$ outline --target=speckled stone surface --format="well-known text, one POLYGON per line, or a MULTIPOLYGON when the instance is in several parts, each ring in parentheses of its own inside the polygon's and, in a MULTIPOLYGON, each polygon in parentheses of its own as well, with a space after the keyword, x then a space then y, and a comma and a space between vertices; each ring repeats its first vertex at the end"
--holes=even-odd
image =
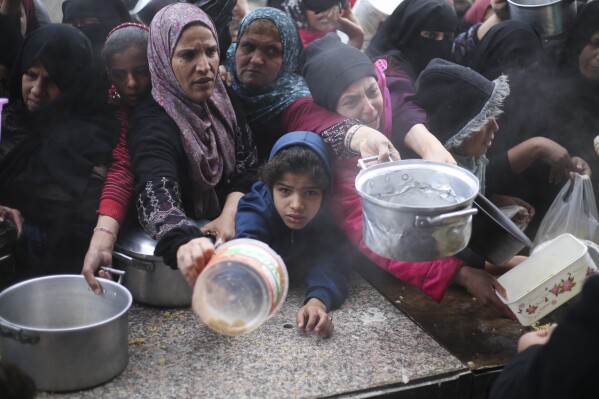
POLYGON ((296 328, 284 328, 285 323, 295 324, 295 315, 303 299, 303 293, 300 287, 292 288, 282 309, 256 331, 245 336, 231 337, 220 335, 207 328, 189 309, 164 309, 144 307, 134 304, 129 313, 129 340, 144 342, 129 345, 129 364, 123 373, 111 381, 93 389, 65 394, 39 393, 39 398, 59 397, 70 398, 174 398, 197 397, 319 397, 403 384, 407 380, 410 385, 421 379, 465 371, 467 367, 439 345, 360 277, 354 274, 348 300, 340 309, 332 313, 336 329, 330 339, 322 340, 313 333, 307 333, 296 328))

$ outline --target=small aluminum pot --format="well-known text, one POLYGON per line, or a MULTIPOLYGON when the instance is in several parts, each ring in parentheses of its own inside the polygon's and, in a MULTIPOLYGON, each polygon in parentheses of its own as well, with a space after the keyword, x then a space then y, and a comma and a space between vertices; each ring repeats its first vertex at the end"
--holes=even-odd
POLYGON ((115 282, 101 279, 105 293, 97 295, 90 290, 82 275, 55 275, 28 280, 14 285, 0 293, 0 355, 3 362, 13 363, 33 379, 37 389, 45 391, 70 391, 90 388, 106 382, 120 374, 128 364, 128 311, 132 303, 132 297, 128 290, 115 282))
POLYGON ((548 38, 565 33, 569 25, 576 15, 576 1, 568 0, 508 0, 508 4, 510 12, 510 18, 516 20, 526 23, 536 30, 539 35, 543 38, 548 38))
POLYGON ((179 270, 171 268, 164 263, 161 257, 154 256, 156 241, 146 234, 138 224, 131 223, 123 226, 113 252, 113 266, 126 271, 124 278, 124 284, 130 291, 136 301, 148 305, 166 307, 181 307, 191 305, 193 291, 179 270))
POLYGON ((471 235, 472 216, 478 211, 472 208, 472 202, 479 189, 478 179, 466 170, 456 166, 438 162, 419 160, 406 160, 383 163, 367 168, 363 167, 365 159, 359 162, 363 170, 356 177, 355 186, 362 198, 363 210, 363 238, 366 245, 374 252, 386 258, 407 261, 428 261, 454 255, 466 247, 471 235))
POLYGON ((524 247, 532 248, 533 244, 529 238, 506 216, 489 200, 481 194, 478 194, 474 201, 474 205, 479 211, 477 215, 473 217, 473 234, 468 246, 473 251, 491 263, 497 265, 503 265, 520 252, 524 247))

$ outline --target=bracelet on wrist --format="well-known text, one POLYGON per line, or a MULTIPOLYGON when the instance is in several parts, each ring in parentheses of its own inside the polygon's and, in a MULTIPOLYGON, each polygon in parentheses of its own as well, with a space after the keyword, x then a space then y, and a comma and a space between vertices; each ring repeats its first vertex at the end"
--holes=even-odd
POLYGON ((359 152, 355 151, 351 149, 351 142, 356 131, 364 125, 353 125, 353 126, 349 128, 345 137, 344 142, 344 146, 347 152, 354 155, 359 155, 359 152))
POLYGON ((112 236, 112 237, 116 242, 117 238, 117 235, 110 229, 106 227, 95 227, 93 231, 95 232, 97 231, 101 231, 106 233, 112 236))

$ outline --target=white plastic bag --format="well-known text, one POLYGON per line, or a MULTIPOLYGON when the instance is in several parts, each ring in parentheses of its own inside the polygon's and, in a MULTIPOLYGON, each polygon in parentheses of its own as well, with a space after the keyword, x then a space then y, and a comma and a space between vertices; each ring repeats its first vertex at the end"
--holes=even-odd
POLYGON ((596 204, 591 181, 589 176, 576 174, 574 181, 568 180, 564 185, 555 199, 542 221, 536 234, 534 242, 534 247, 550 240, 564 233, 569 233, 581 240, 589 240, 596 243, 599 242, 599 215, 596 204))

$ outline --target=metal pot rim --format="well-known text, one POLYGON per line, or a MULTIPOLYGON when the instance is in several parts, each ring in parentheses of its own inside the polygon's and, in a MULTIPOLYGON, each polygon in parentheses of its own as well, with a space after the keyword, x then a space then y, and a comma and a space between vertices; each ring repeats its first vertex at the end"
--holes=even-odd
POLYGON ((542 4, 524 4, 516 2, 519 0, 507 0, 508 3, 518 7, 529 8, 537 8, 549 6, 562 2, 562 0, 557 0, 547 1, 546 3, 542 4))
POLYGON ((369 202, 385 208, 415 212, 425 213, 430 212, 448 211, 456 209, 472 203, 479 191, 479 183, 477 178, 472 173, 465 169, 458 166, 441 162, 417 159, 411 159, 409 160, 403 160, 381 163, 360 171, 355 180, 355 187, 362 199, 369 202), (469 180, 476 184, 472 194, 461 202, 438 207, 418 206, 402 205, 389 202, 374 198, 367 194, 360 188, 362 181, 367 179, 366 175, 377 175, 381 174, 385 171, 403 169, 403 167, 419 166, 425 169, 442 168, 452 172, 453 175, 459 177, 463 180, 469 180))
MULTIPOLYGON (((128 312, 132 304, 133 300, 131 293, 123 286, 107 279, 99 278, 104 289, 108 286, 117 290, 127 297, 127 302, 123 309, 116 314, 108 318, 98 322, 77 327, 63 328, 45 328, 33 327, 10 321, 0 315, 0 321, 4 321, 20 328, 31 331, 55 333, 64 332, 77 332, 99 327, 108 324, 121 317, 128 312)), ((57 279, 61 279, 70 281, 81 280, 81 284, 88 285, 82 275, 68 275, 54 275, 35 278, 30 279, 13 285, 7 288, 0 293, 0 301, 10 293, 18 290, 25 286, 48 280, 57 279)), ((91 294, 98 295, 94 293, 88 288, 91 294)), ((72 299, 76 302, 76 297, 72 299)))

